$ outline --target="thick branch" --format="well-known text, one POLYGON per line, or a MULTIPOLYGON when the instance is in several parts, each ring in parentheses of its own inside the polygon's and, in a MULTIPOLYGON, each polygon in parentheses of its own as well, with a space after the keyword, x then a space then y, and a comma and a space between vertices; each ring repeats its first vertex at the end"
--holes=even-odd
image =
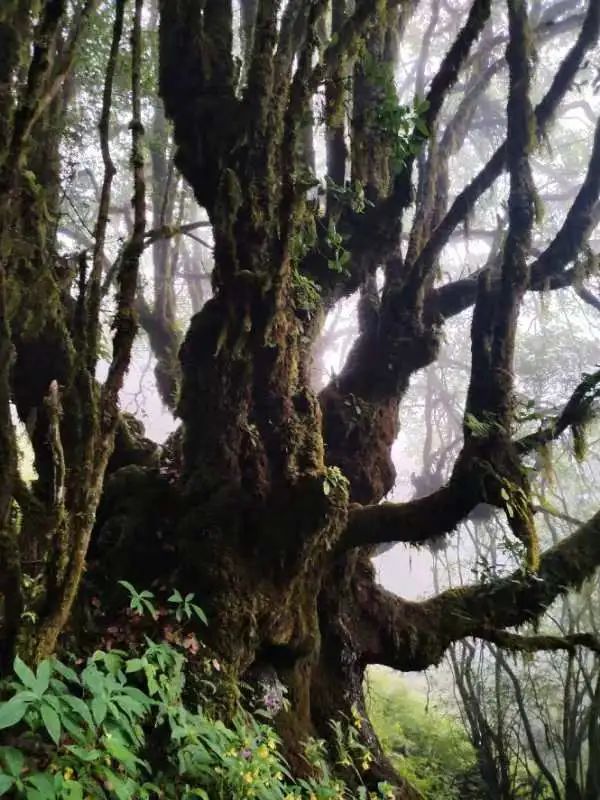
POLYGON ((427 97, 429 105, 424 117, 425 123, 429 129, 433 127, 443 103, 449 91, 456 82, 458 75, 470 52, 472 45, 479 37, 489 17, 491 9, 491 0, 474 0, 466 22, 445 57, 437 73, 432 81, 427 97))
MULTIPOLYGON (((358 604, 356 612, 359 617, 355 625, 364 663, 379 663, 404 671, 419 669, 438 663, 452 643, 470 636, 487 639, 497 631, 538 620, 557 597, 572 588, 576 588, 593 575, 600 562, 600 511, 576 531, 542 554, 537 574, 521 569, 506 577, 479 584, 449 589, 423 602, 409 602, 367 581, 357 580, 354 590, 358 604)), ((582 640, 572 643, 590 645, 592 640, 582 640)))
MULTIPOLYGON (((347 527, 340 543, 340 549, 344 550, 359 546, 367 546, 389 542, 403 542, 418 545, 452 532, 463 519, 480 503, 486 500, 485 488, 476 465, 468 465, 463 452, 457 460, 451 479, 447 485, 427 496, 403 503, 382 503, 377 505, 353 506, 350 510, 347 527)), ((568 427, 576 426, 586 419, 591 405, 600 392, 600 370, 585 377, 576 388, 557 419, 547 423, 539 430, 514 442, 515 449, 521 457, 559 437, 568 427)))
MULTIPOLYGON (((496 151, 490 160, 472 181, 455 199, 447 214, 436 229, 415 263, 415 268, 422 274, 427 272, 449 239, 456 226, 468 215, 481 195, 489 188, 506 167, 507 147, 505 142, 496 151)), ((600 5, 594 0, 590 0, 586 16, 577 40, 561 64, 548 91, 535 110, 535 115, 538 138, 543 136, 556 110, 570 86, 588 51, 596 43, 600 27, 600 5)))
POLYGON ((542 426, 540 430, 522 438, 516 442, 517 451, 521 454, 528 452, 535 448, 542 447, 558 437, 569 427, 576 428, 583 425, 588 420, 594 402, 600 394, 600 370, 585 376, 576 389, 558 417, 542 426))
POLYGON ((414 544, 420 544, 451 532, 474 508, 482 499, 479 485, 472 481, 462 480, 454 480, 434 493, 405 503, 385 503, 369 506, 355 506, 350 510, 347 527, 342 542, 343 548, 348 549, 357 546, 378 544, 386 542, 404 542, 414 544))
POLYGON ((122 386, 125 374, 128 368, 133 344, 137 330, 137 324, 134 306, 138 280, 139 262, 143 251, 146 225, 143 138, 144 131, 141 119, 141 69, 142 49, 141 18, 142 0, 136 0, 134 23, 131 40, 132 44, 132 159, 134 190, 133 196, 134 226, 132 234, 124 250, 119 272, 119 285, 117 314, 114 325, 113 356, 102 392, 103 433, 113 436, 118 417, 118 394, 122 386))
POLYGON ((520 569, 507 577, 483 584, 449 590, 421 604, 422 610, 430 612, 437 621, 444 649, 450 643, 466 636, 486 636, 490 630, 513 627, 538 619, 557 596, 581 585, 583 581, 592 576, 600 562, 600 511, 595 516, 570 535, 542 554, 537 575, 520 569))
MULTIPOLYGON (((529 289, 536 291, 553 290, 567 287, 577 283, 578 270, 564 270, 578 255, 591 233, 600 221, 600 204, 598 200, 600 193, 600 120, 596 127, 593 146, 585 178, 570 209, 560 229, 546 250, 531 264, 529 289)), ((486 270, 481 270, 468 277, 445 285, 431 293, 429 300, 431 313, 438 313, 446 318, 457 314, 469 307, 475 300, 479 281, 486 270)), ((491 276, 492 281, 498 279, 497 272, 491 276)))
POLYGON ((576 647, 584 647, 600 654, 600 639, 592 633, 579 633, 561 636, 555 635, 533 635, 525 636, 501 630, 491 630, 484 632, 478 633, 477 638, 490 642, 500 647, 514 652, 533 653, 540 651, 566 651, 573 654, 576 647))

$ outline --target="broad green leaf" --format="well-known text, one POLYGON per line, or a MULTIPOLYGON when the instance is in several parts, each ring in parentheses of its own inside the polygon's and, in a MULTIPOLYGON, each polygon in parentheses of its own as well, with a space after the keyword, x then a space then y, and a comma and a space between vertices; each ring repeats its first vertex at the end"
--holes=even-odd
POLYGON ((46 798, 55 798, 55 792, 54 781, 49 773, 36 773, 26 778, 26 783, 37 789, 46 798))
POLYGON ((144 660, 140 658, 134 658, 126 661, 126 673, 133 673, 138 671, 144 668, 145 664, 144 660))
POLYGON ((116 676, 121 668, 122 662, 122 658, 116 653, 110 652, 105 654, 104 661, 107 669, 112 675, 116 676))
POLYGON ((83 800, 83 785, 78 781, 74 780, 70 780, 65 782, 62 788, 61 798, 65 800, 83 800))
POLYGON ((36 678, 33 672, 18 655, 15 658, 13 666, 15 673, 23 684, 30 690, 37 691, 36 686, 36 678))
POLYGON ((12 747, 4 747, 0 749, 0 756, 10 774, 16 778, 20 776, 23 769, 24 761, 24 754, 19 750, 12 747))
POLYGON ((7 702, 0 704, 0 729, 8 728, 18 723, 23 717, 27 709, 27 703, 21 700, 13 698, 7 702))
POLYGON ((202 608, 195 604, 191 604, 194 611, 200 620, 206 625, 208 625, 208 620, 205 613, 202 608))
POLYGON ((84 685, 88 687, 92 692, 94 694, 99 694, 103 691, 105 684, 105 678, 94 664, 90 664, 82 671, 82 678, 84 685))
POLYGON ((80 683, 79 677, 75 671, 66 665, 58 659, 54 659, 52 663, 55 670, 66 680, 73 683, 80 683))
POLYGON ((97 725, 101 725, 106 716, 107 710, 107 702, 103 698, 95 697, 91 703, 91 709, 93 718, 97 725))
POLYGON ((94 728, 94 721, 88 705, 82 700, 80 698, 68 695, 64 698, 64 702, 70 706, 72 710, 76 713, 92 728, 94 728))
POLYGON ((119 580, 118 583, 122 586, 133 596, 137 596, 138 594, 137 590, 134 588, 132 584, 127 581, 123 580, 119 580))
POLYGON ((89 750, 76 745, 71 745, 66 748, 78 758, 86 763, 91 763, 97 761, 102 756, 102 752, 97 749, 93 749, 89 750))
POLYGON ((45 727, 53 741, 58 745, 60 740, 61 728, 60 718, 54 709, 48 703, 43 703, 41 707, 41 716, 45 727))
POLYGON ((10 776, 4 774, 0 774, 0 795, 4 795, 8 790, 10 790, 14 783, 14 779, 10 776))
POLYGON ((82 743, 83 745, 89 738, 90 728, 84 728, 76 723, 69 714, 62 714, 61 721, 62 725, 74 740, 82 743))
POLYGON ((38 666, 35 681, 35 690, 40 696, 44 694, 48 688, 51 674, 51 665, 49 660, 43 660, 38 666))
POLYGON ((135 767, 136 759, 135 755, 132 753, 122 744, 112 740, 108 740, 106 743, 106 749, 110 756, 130 770, 135 767))

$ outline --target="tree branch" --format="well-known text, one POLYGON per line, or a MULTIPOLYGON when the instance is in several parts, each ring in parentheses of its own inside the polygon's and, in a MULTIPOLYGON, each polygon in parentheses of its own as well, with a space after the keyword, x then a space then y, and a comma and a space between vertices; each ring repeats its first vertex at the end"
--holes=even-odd
MULTIPOLYGON (((456 227, 469 213, 483 193, 489 188, 506 167, 507 147, 506 141, 496 151, 492 157, 468 186, 463 189, 455 199, 446 215, 435 230, 415 263, 415 269, 421 274, 426 274, 434 263, 456 227)), ((535 111, 535 117, 538 139, 543 136, 556 110, 570 86, 587 52, 597 41, 600 28, 600 5, 594 0, 590 0, 587 13, 577 40, 561 64, 549 89, 535 111)))
POLYGON ((566 651, 573 654, 576 647, 581 646, 600 654, 600 639, 592 633, 578 633, 561 636, 555 635, 534 635, 524 636, 501 630, 491 630, 477 633, 477 638, 490 642, 500 647, 514 652, 533 653, 540 651, 566 651))
MULTIPOLYGON (((539 619, 557 597, 580 585, 594 574, 600 562, 600 511, 576 531, 542 554, 538 573, 520 569, 506 577, 475 585, 452 588, 421 602, 407 601, 375 585, 369 576, 356 575, 354 595, 356 601, 355 618, 351 623, 364 664, 379 663, 403 671, 421 669, 439 663, 445 652, 452 643, 470 636, 486 639, 496 631, 517 626, 539 619)), ((591 640, 582 640, 573 644, 592 644, 591 640)))
POLYGON ((109 217, 109 212, 113 179, 116 173, 116 168, 110 154, 110 121, 114 80, 123 28, 125 0, 116 0, 111 45, 106 69, 101 112, 99 124, 100 145, 104 169, 104 174, 94 235, 92 262, 92 269, 87 290, 88 294, 87 305, 88 320, 86 334, 87 362, 90 372, 94 370, 97 359, 97 344, 99 313, 101 298, 101 285, 105 256, 104 249, 109 217))
MULTIPOLYGON (((457 461, 448 484, 429 495, 403 503, 383 503, 376 505, 354 505, 350 510, 347 526, 339 545, 340 550, 391 542, 401 542, 418 545, 450 533, 478 504, 488 500, 481 478, 477 474, 482 465, 472 465, 463 450, 457 461)), ((536 432, 515 441, 514 446, 519 456, 523 456, 534 449, 545 445, 559 436, 569 427, 576 426, 589 416, 590 405, 600 394, 600 370, 584 377, 576 388, 559 416, 536 432)))

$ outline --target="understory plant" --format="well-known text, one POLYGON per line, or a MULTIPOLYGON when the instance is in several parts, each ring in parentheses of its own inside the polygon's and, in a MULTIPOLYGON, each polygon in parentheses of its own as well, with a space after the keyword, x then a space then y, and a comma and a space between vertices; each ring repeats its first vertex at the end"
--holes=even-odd
MULTIPOLYGON (((252 714, 239 707, 227 724, 211 711, 210 696, 217 690, 213 680, 203 680, 206 689, 199 705, 191 709, 185 693, 186 673, 202 645, 185 630, 194 621, 206 622, 203 611, 193 601, 193 596, 173 591, 163 608, 149 590, 139 592, 130 584, 122 582, 130 597, 129 616, 147 616, 156 629, 161 615, 169 618, 158 642, 144 634, 142 644, 132 643, 130 650, 114 648, 98 650, 85 659, 45 659, 34 672, 21 658, 15 657, 13 675, 0 685, 4 701, 0 703, 0 796, 29 800, 122 800, 160 798, 166 800, 342 800, 393 799, 391 787, 381 783, 376 792, 368 792, 364 784, 352 791, 332 773, 324 741, 312 740, 305 744, 306 759, 313 777, 295 780, 288 769, 270 713, 259 709, 252 714)), ((336 725, 341 767, 352 766, 360 785, 366 757, 352 733, 352 726, 336 725)), ((214 681, 218 680, 219 665, 214 663, 214 681)))

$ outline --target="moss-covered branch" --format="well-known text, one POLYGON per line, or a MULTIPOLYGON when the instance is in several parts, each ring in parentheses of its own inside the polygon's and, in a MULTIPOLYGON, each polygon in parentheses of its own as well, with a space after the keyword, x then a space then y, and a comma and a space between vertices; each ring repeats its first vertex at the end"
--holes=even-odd
POLYGON ((541 651, 566 651, 574 654, 576 647, 584 647, 600 654, 600 639, 593 633, 582 633, 570 634, 562 636, 546 634, 538 635, 521 635, 501 630, 492 630, 478 633, 476 637, 513 652, 534 653, 541 651))
POLYGON ((540 448, 557 438, 570 427, 575 430, 583 428, 590 419, 593 412, 593 404, 600 395, 600 370, 585 376, 576 388, 561 412, 555 419, 545 422, 538 431, 523 437, 516 442, 516 447, 519 453, 526 453, 536 448, 540 448))
MULTIPOLYGON (((575 260, 585 245, 590 233, 600 220, 600 205, 598 201, 600 194, 600 121, 596 126, 593 145, 589 160, 585 178, 559 230, 550 244, 530 266, 530 277, 528 288, 533 291, 555 290, 576 284, 581 276, 580 270, 574 269, 567 270, 566 267, 575 260)), ((498 271, 485 268, 466 278, 447 284, 434 291, 429 298, 429 313, 449 317, 461 312, 475 302, 478 284, 484 272, 490 272, 490 280, 494 282, 499 280, 498 271)))
MULTIPOLYGON (((537 574, 522 568, 505 577, 474 585, 450 589, 422 602, 407 601, 375 585, 366 574, 355 576, 353 619, 346 622, 352 629, 364 663, 378 663, 404 671, 424 668, 438 663, 452 643, 471 636, 486 639, 496 636, 524 649, 529 645, 502 630, 538 620, 558 596, 578 587, 594 574, 600 563, 600 512, 572 534, 542 554, 537 574)), ((596 647, 597 642, 582 635, 581 639, 571 641, 566 637, 567 644, 596 647)), ((545 644, 552 650, 559 642, 546 640, 545 644)), ((544 636, 530 644, 544 644, 544 636)))
POLYGON ((209 0, 206 4, 195 0, 160 0, 160 91, 168 118, 173 120, 177 147, 176 164, 192 187, 199 202, 211 212, 214 210, 218 187, 225 160, 239 143, 242 121, 241 102, 236 96, 232 41, 232 10, 230 0, 209 0))
MULTIPOLYGON (((57 540, 57 552, 53 562, 54 568, 39 622, 23 641, 22 653, 33 662, 52 654, 58 638, 68 619, 76 597, 83 572, 95 515, 100 498, 106 467, 113 450, 116 430, 119 420, 118 397, 130 359, 137 326, 134 303, 137 289, 139 260, 143 251, 145 228, 145 196, 144 163, 142 148, 143 130, 141 119, 142 0, 135 0, 131 39, 132 151, 134 226, 132 234, 125 248, 119 270, 116 319, 114 323, 113 354, 106 380, 98 393, 84 360, 79 362, 70 390, 70 401, 75 403, 82 416, 81 440, 74 463, 66 464, 70 481, 69 490, 62 496, 68 500, 64 515, 58 507, 52 531, 57 540)), ((59 441, 54 441, 53 456, 59 455, 59 441)), ((53 402, 51 411, 58 414, 57 405, 53 402)))
POLYGON ((431 614, 436 621, 444 647, 450 643, 466 636, 486 636, 490 630, 514 627, 539 618, 556 597, 578 587, 594 574, 600 562, 600 511, 573 533, 542 554, 537 575, 520 569, 505 578, 494 580, 488 583, 449 590, 421 604, 422 609, 431 614))
MULTIPOLYGON (((416 262, 415 267, 422 274, 426 273, 449 240, 454 230, 468 215, 477 201, 499 176, 507 165, 507 145, 505 141, 496 151, 492 157, 469 184, 460 192, 453 202, 448 212, 433 233, 416 262)), ((587 12, 577 40, 559 67, 550 87, 536 108, 535 117, 538 140, 543 136, 563 98, 570 87, 587 53, 596 43, 600 29, 600 6, 594 0, 590 0, 587 12)))
MULTIPOLYGON (((344 550, 359 546, 369 546, 389 542, 403 542, 418 545, 435 539, 451 532, 471 513, 478 504, 490 499, 485 490, 486 464, 471 460, 467 452, 463 451, 457 460, 452 476, 448 484, 427 496, 402 503, 387 502, 376 505, 354 505, 350 510, 346 530, 339 543, 339 549, 344 550)), ((548 444, 570 427, 581 425, 583 421, 588 419, 591 406, 599 394, 600 370, 584 377, 573 393, 556 419, 547 422, 537 431, 514 441, 513 445, 516 452, 521 457, 535 449, 548 444)))
POLYGON ((132 234, 124 249, 118 276, 117 314, 114 324, 113 354, 107 377, 102 389, 101 407, 103 435, 111 438, 114 434, 118 418, 118 395, 128 368, 133 344, 137 330, 135 303, 138 281, 139 263, 144 247, 146 224, 143 140, 144 131, 141 113, 141 76, 142 38, 141 17, 143 0, 135 0, 134 23, 131 36, 132 56, 132 120, 131 124, 132 146, 131 162, 133 171, 134 190, 133 194, 134 224, 132 234))
POLYGON ((426 96, 428 107, 424 115, 424 122, 428 129, 432 130, 447 95, 456 82, 461 69, 465 63, 473 45, 479 37, 490 15, 491 9, 491 0, 474 0, 466 21, 443 60, 437 73, 434 77, 426 96))

